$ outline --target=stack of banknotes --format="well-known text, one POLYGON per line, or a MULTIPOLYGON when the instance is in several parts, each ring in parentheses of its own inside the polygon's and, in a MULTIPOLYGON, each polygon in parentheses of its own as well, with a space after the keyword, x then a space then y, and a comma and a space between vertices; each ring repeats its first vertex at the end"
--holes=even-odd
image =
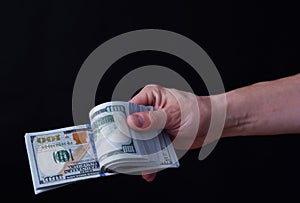
POLYGON ((133 103, 127 102, 112 101, 104 103, 94 107, 89 113, 90 124, 80 125, 46 131, 26 133, 25 140, 34 189, 35 194, 56 188, 76 181, 118 174, 124 174, 139 175, 142 171, 161 170, 161 169, 178 167, 179 163, 173 146, 168 136, 164 130, 159 130, 144 132, 139 132, 135 131, 128 126, 126 120, 127 116, 135 112, 148 111, 152 111, 154 107, 138 105, 133 103))

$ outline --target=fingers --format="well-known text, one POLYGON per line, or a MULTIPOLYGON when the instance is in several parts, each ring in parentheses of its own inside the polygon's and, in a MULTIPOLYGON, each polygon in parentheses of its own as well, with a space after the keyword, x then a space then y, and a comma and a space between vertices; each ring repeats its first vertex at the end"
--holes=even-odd
POLYGON ((143 88, 139 93, 129 100, 129 102, 135 103, 141 105, 149 105, 148 98, 149 97, 148 94, 149 94, 146 90, 145 92, 143 88))
MULTIPOLYGON (((128 116, 127 118, 127 122, 129 126, 133 129, 137 131, 150 131, 154 130, 163 129, 165 126, 167 120, 167 116, 165 112, 162 110, 157 110, 155 111, 149 111, 134 113, 128 116)), ((142 89, 139 93, 132 98, 129 102, 135 103, 141 105, 153 105, 155 104, 157 99, 158 99, 159 91, 160 86, 156 85, 148 85, 142 89)), ((155 178, 157 173, 154 171, 147 171, 149 172, 144 171, 142 174, 143 179, 144 179, 149 182, 153 181, 155 178)))
MULTIPOLYGON (((149 111, 134 113, 128 116, 127 118, 127 122, 130 127, 135 130, 139 131, 160 130, 164 128, 167 121, 167 115, 164 110, 158 109, 160 110, 153 111, 149 111)), ((130 102, 141 105, 146 105, 159 106, 160 103, 162 99, 162 95, 163 89, 161 86, 157 85, 147 85, 136 95, 128 102, 130 102)))
POLYGON ((144 179, 149 182, 152 182, 155 178, 157 174, 156 172, 150 173, 142 172, 142 175, 143 179, 144 179))
POLYGON ((130 100, 128 101, 134 103, 141 105, 153 105, 157 102, 159 102, 161 96, 160 92, 163 91, 163 87, 162 87, 158 85, 150 84, 151 85, 146 85, 141 91, 130 100))
POLYGON ((133 129, 137 131, 148 131, 164 129, 167 119, 167 114, 162 110, 158 110, 154 111, 149 111, 134 113, 128 116, 127 118, 127 122, 129 126, 133 129))

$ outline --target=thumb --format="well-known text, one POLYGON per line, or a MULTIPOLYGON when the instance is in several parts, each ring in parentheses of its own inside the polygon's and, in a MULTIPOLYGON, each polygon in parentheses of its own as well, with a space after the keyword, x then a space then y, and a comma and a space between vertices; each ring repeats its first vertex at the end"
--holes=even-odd
POLYGON ((127 117, 127 122, 129 126, 130 127, 135 130, 138 131, 148 131, 155 130, 164 129, 167 119, 167 114, 162 110, 157 110, 153 111, 149 111, 139 112, 131 114, 127 117))

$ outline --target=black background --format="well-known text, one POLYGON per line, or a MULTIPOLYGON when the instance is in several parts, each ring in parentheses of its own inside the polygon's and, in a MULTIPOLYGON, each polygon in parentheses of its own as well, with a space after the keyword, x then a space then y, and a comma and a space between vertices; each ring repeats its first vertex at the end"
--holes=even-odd
MULTIPOLYGON (((160 202, 164 201, 177 202, 185 201, 206 202, 248 202, 284 200, 290 202, 299 202, 299 170, 300 138, 296 135, 280 135, 276 136, 227 138, 220 141, 214 151, 203 161, 197 160, 199 150, 190 151, 181 160, 180 168, 161 171, 153 183, 148 183, 138 176, 121 175, 82 181, 51 191, 34 195, 28 160, 23 136, 27 132, 48 130, 73 125, 72 114, 72 92, 76 76, 83 62, 93 50, 106 41, 117 35, 130 31, 149 28, 170 30, 186 36, 201 46, 213 60, 221 75, 226 91, 261 81, 276 79, 298 73, 300 69, 299 48, 300 43, 299 34, 299 6, 285 1, 279 3, 258 1, 197 1, 197 4, 186 1, 179 2, 131 1, 34 1, 28 0, 1 3, 1 78, 0 82, 1 92, 1 188, 1 197, 8 196, 10 201, 18 200, 29 202, 72 202, 77 201, 94 202, 160 202)), ((197 94, 206 94, 200 79, 188 74, 191 68, 183 62, 166 54, 146 52, 129 55, 121 59, 113 65, 100 83, 98 89, 102 88, 104 93, 97 95, 96 104, 109 100, 114 86, 121 75, 114 77, 113 73, 127 73, 130 69, 149 64, 165 65, 185 75, 197 94)))

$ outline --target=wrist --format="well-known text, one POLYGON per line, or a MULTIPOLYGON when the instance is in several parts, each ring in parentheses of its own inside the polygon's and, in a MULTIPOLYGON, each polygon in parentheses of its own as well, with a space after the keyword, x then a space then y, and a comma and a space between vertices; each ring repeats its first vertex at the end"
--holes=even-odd
POLYGON ((210 125, 211 119, 211 97, 209 96, 198 96, 197 98, 199 111, 200 113, 200 121, 199 126, 198 135, 203 136, 201 135, 206 135, 208 131, 210 125))
POLYGON ((239 94, 239 91, 233 90, 226 93, 227 102, 226 107, 226 118, 224 128, 222 135, 222 137, 231 137, 240 135, 244 135, 247 130, 248 127, 247 127, 250 123, 250 116, 247 104, 247 101, 243 94, 239 94))

